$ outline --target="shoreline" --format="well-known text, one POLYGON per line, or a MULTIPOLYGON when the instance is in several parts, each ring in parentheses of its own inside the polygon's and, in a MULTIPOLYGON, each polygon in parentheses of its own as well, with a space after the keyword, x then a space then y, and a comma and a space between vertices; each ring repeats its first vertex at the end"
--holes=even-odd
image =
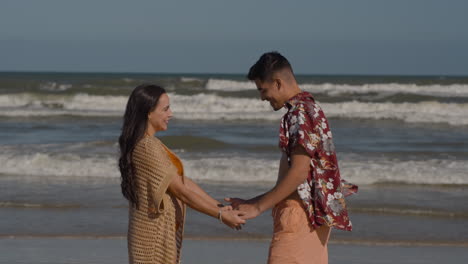
MULTIPOLYGON (((366 246, 399 247, 464 247, 462 248, 468 247, 468 242, 457 242, 443 241, 437 242, 415 241, 375 240, 349 239, 330 239, 329 244, 332 245, 366 246)), ((69 240, 127 240, 126 236, 122 235, 0 235, 0 240, 5 240, 9 239, 14 240, 25 240, 46 239, 69 240)), ((250 242, 269 243, 272 238, 262 237, 238 237, 216 236, 186 236, 183 241, 215 241, 238 242, 250 242)))
MULTIPOLYGON (((23 238, 0 238, 0 264, 21 263, 40 263, 63 264, 67 263, 82 264, 89 264, 93 263, 106 264, 128 263, 128 257, 126 241, 121 235, 113 238, 91 238, 87 239, 79 238, 64 239, 56 238, 35 238, 31 239, 23 238)), ((406 246, 384 245, 380 246, 370 245, 356 245, 329 243, 329 263, 366 264, 389 264, 394 263, 409 264, 468 263, 468 252, 465 247, 415 246, 406 246)), ((182 249, 182 263, 229 264, 235 263, 250 264, 266 263, 268 255, 269 245, 267 241, 232 240, 223 240, 221 244, 219 240, 208 240, 186 239, 182 249)))

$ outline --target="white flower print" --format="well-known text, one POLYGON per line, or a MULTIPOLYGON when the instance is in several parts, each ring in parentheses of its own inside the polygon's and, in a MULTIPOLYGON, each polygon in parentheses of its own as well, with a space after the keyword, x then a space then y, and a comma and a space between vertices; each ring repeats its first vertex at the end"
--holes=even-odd
POLYGON ((312 142, 316 142, 320 141, 320 138, 317 134, 313 133, 315 134, 311 134, 311 138, 312 142))
POLYGON ((327 203, 330 207, 331 210, 339 215, 344 208, 343 207, 341 203, 337 200, 332 200, 334 201, 328 201, 327 203))
POLYGON ((328 140, 328 138, 326 134, 322 134, 322 141, 324 141, 328 140))
POLYGON ((334 195, 330 194, 328 194, 327 198, 328 202, 330 202, 334 200, 334 198, 335 200, 334 195))
POLYGON ((327 135, 329 138, 332 138, 332 134, 330 130, 329 132, 328 130, 327 135))
POLYGON ((328 182, 326 186, 328 190, 329 188, 329 190, 333 189, 334 185, 332 184, 334 183, 328 182))
POLYGON ((306 200, 311 199, 311 190, 310 186, 306 179, 306 181, 298 186, 297 190, 299 195, 302 200, 306 200))
POLYGON ((336 199, 341 199, 343 196, 344 195, 340 192, 336 192, 335 191, 334 196, 336 199))
POLYGON ((298 123, 294 123, 296 124, 291 125, 289 129, 291 135, 297 134, 295 133, 297 132, 299 128, 299 124, 298 123))
POLYGON ((293 115, 290 120, 291 125, 294 125, 297 121, 297 116, 295 115, 293 115))
POLYGON ((334 150, 334 145, 332 139, 325 139, 327 140, 323 140, 323 149, 327 152, 335 151, 334 150))
POLYGON ((301 112, 300 111, 298 120, 300 125, 306 124, 305 123, 305 118, 303 113, 301 112))

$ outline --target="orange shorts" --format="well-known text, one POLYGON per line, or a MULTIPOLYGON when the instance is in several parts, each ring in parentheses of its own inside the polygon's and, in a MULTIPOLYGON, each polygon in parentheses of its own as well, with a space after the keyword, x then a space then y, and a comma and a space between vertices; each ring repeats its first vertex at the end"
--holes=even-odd
POLYGON ((330 234, 330 228, 327 226, 323 226, 315 230, 309 220, 300 200, 298 199, 285 199, 274 207, 272 212, 274 225, 274 232, 269 251, 268 264, 285 264, 289 263, 302 264, 324 264, 328 263, 328 251, 327 246, 330 234))

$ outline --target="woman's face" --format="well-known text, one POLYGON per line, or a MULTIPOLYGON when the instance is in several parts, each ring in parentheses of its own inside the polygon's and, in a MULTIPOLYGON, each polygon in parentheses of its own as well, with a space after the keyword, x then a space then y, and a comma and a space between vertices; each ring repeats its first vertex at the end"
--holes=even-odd
POLYGON ((169 98, 167 94, 165 93, 160 96, 160 97, 156 107, 153 111, 148 114, 148 122, 153 128, 155 132, 167 130, 169 121, 172 117, 172 112, 170 108, 169 98))

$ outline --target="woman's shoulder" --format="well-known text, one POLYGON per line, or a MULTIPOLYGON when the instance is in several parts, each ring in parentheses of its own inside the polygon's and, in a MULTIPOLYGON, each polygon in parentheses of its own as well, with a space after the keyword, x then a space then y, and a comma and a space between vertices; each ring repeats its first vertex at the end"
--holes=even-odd
POLYGON ((143 136, 143 138, 141 138, 137 144, 155 144, 159 145, 163 143, 156 137, 152 136, 151 137, 149 136, 143 136))
POLYGON ((135 147, 135 150, 158 151, 159 151, 163 149, 161 141, 155 137, 144 136, 143 138, 139 140, 135 147))

